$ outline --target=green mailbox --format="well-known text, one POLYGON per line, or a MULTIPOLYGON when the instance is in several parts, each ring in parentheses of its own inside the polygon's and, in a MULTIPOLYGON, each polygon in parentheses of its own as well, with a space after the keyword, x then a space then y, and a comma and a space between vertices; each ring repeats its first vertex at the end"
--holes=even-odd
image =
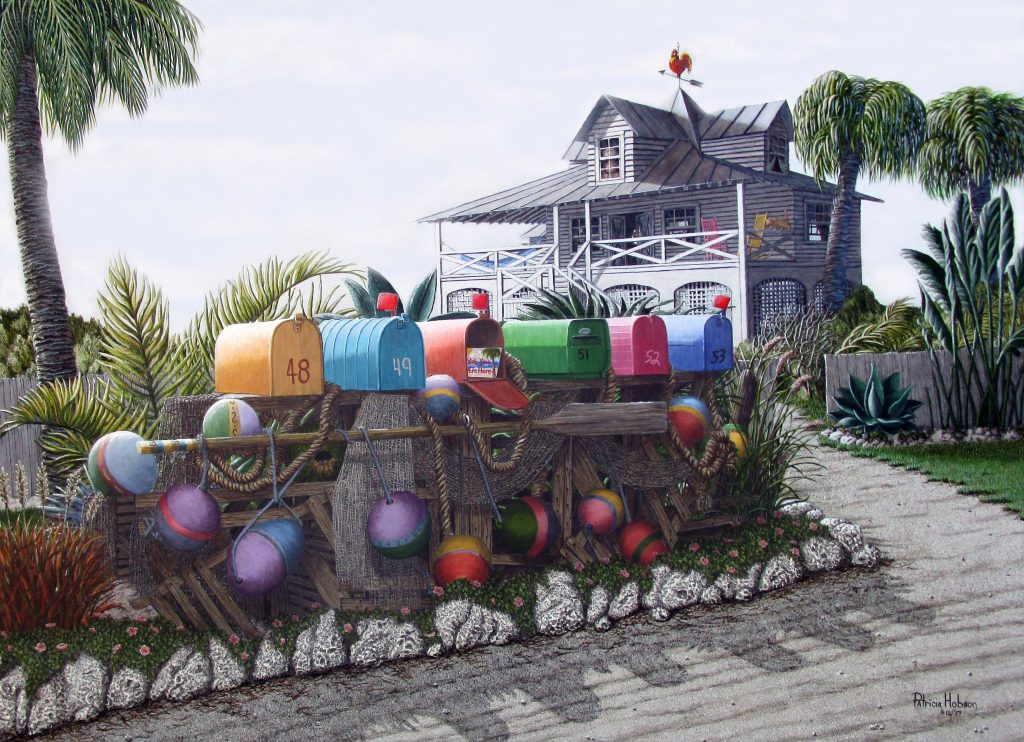
POLYGON ((541 379, 591 379, 603 377, 610 365, 610 343, 608 325, 604 319, 566 319, 568 320, 510 321, 503 325, 506 351, 520 360, 528 377, 541 379))

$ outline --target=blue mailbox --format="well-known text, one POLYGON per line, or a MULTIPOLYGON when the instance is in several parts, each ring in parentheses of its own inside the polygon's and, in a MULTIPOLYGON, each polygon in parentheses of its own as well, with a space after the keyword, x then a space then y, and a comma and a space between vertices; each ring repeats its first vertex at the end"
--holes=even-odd
POLYGON ((669 362, 675 371, 703 372, 724 371, 733 368, 733 340, 731 322, 720 313, 708 315, 666 315, 662 317, 667 327, 669 362))
POLYGON ((421 390, 425 384, 425 360, 422 334, 418 326, 404 315, 400 317, 365 319, 329 319, 320 324, 324 353, 324 379, 347 390, 369 391, 421 390))

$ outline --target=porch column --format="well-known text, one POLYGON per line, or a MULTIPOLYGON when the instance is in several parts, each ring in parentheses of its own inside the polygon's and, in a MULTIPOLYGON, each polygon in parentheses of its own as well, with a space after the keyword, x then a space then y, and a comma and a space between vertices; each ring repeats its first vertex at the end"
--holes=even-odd
POLYGON ((591 203, 588 199, 585 203, 585 212, 584 216, 585 224, 585 241, 586 245, 584 259, 585 263, 585 275, 588 282, 592 282, 591 255, 591 249, 590 244, 592 239, 591 220, 591 203))
POLYGON ((749 304, 748 285, 745 215, 744 183, 741 181, 736 183, 737 201, 738 250, 739 288, 740 300, 737 304, 737 324, 740 331, 738 340, 742 341, 747 339, 750 335, 749 321, 750 313, 748 309, 749 304))
POLYGON ((442 258, 443 246, 442 221, 435 222, 435 240, 437 248, 437 261, 436 266, 437 276, 435 294, 435 305, 437 313, 443 313, 447 310, 444 305, 443 276, 443 263, 442 258))

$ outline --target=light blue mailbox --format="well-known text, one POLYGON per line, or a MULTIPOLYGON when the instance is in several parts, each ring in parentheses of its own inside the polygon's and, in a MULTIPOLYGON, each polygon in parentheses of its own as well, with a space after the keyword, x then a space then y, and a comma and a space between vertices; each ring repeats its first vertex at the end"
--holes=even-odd
POLYGON ((320 324, 324 353, 324 380, 347 390, 366 391, 393 391, 422 389, 425 384, 425 360, 422 334, 418 326, 404 315, 399 317, 364 319, 329 319, 320 324))
POLYGON ((669 360, 673 370, 693 372, 714 372, 727 370, 733 368, 733 342, 731 321, 719 313, 708 315, 666 315, 661 318, 666 322, 669 360))

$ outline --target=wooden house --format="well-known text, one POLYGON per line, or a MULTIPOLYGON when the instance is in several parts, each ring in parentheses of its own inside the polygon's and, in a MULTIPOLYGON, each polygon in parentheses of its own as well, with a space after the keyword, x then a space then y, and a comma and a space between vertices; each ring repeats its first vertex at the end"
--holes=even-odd
MULTIPOLYGON (((565 291, 569 285, 594 285, 609 296, 630 301, 652 294, 681 313, 712 311, 711 302, 718 293, 732 296, 731 316, 737 341, 756 333, 767 317, 821 301, 823 270, 834 186, 792 171, 789 154, 794 125, 788 104, 782 100, 705 113, 682 89, 664 109, 605 95, 598 100, 563 156, 570 165, 561 171, 426 217, 420 221, 436 223, 440 306, 444 312, 468 308, 471 294, 484 291, 491 295, 492 314, 499 319, 513 319, 539 287, 565 291), (445 223, 529 224, 526 244, 499 250, 455 251, 443 242, 445 223)), ((860 202, 871 197, 857 193, 847 279, 853 287, 861 283, 860 202)))

